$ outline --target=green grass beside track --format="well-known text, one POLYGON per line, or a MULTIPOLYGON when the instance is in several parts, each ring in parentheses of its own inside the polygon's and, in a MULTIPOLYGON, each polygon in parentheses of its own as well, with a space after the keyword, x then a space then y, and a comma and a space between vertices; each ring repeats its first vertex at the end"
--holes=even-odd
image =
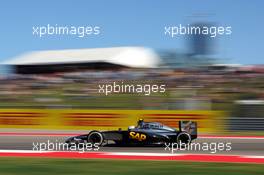
POLYGON ((5 158, 1 157, 0 160, 0 175, 17 175, 15 174, 23 175, 53 175, 53 174, 57 175, 61 174, 66 175, 99 175, 103 174, 116 175, 118 174, 123 175, 131 175, 142 174, 147 175, 151 174, 158 175, 168 174, 173 175, 173 174, 194 175, 260 175, 264 174, 264 164, 246 164, 224 163, 200 163, 188 162, 166 161, 135 161, 113 160, 69 159, 60 159, 38 158, 5 158))

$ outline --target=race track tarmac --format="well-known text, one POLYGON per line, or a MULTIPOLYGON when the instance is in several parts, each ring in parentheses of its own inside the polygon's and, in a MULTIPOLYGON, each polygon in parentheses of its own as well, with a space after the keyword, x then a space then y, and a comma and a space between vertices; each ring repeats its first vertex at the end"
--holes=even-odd
MULTIPOLYGON (((97 151, 104 152, 125 152, 148 153, 170 153, 179 154, 177 153, 186 154, 200 154, 235 155, 243 155, 260 156, 264 156, 264 138, 257 139, 237 138, 236 139, 232 138, 199 138, 193 143, 200 143, 200 145, 213 145, 210 150, 200 150, 202 149, 196 150, 183 151, 175 150, 173 151, 167 147, 163 146, 155 147, 148 146, 142 147, 118 147, 111 144, 102 147, 97 151), (225 146, 228 142, 232 149, 228 151, 224 150, 220 151, 215 149, 214 144, 218 143, 216 144, 223 143, 225 146)), ((17 136, 0 136, 0 150, 33 150, 33 144, 46 143, 50 142, 51 143, 64 143, 65 139, 69 137, 65 136, 32 136, 28 135, 24 136, 17 136)), ((57 151, 63 151, 61 150, 54 150, 57 151)))

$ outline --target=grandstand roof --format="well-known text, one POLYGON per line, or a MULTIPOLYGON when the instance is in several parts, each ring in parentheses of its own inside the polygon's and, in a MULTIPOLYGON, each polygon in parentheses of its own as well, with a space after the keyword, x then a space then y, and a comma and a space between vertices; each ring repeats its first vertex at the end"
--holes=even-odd
POLYGON ((151 49, 142 47, 116 47, 112 48, 99 48, 79 49, 59 50, 37 51, 30 52, 14 58, 2 63, 2 64, 9 65, 19 66, 20 65, 42 65, 63 64, 84 63, 88 63, 99 62, 108 63, 120 65, 128 67, 143 68, 153 68, 157 67, 160 63, 160 59, 158 55, 151 49))

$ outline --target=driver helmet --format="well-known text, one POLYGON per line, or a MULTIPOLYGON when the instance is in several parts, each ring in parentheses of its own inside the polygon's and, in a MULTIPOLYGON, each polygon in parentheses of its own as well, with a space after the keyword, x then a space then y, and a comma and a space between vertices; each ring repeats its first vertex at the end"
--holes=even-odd
POLYGON ((138 126, 143 125, 141 124, 145 121, 143 119, 139 119, 138 122, 138 126))

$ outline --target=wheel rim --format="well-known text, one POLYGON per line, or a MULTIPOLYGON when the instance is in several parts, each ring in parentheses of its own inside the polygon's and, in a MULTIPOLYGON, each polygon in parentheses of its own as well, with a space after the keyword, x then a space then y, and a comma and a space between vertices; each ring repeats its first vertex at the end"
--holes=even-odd
POLYGON ((185 144, 189 144, 191 140, 190 135, 186 133, 180 133, 177 138, 177 142, 180 143, 185 144))
POLYGON ((88 137, 88 142, 93 144, 98 143, 96 144, 101 144, 103 142, 103 138, 101 133, 97 132, 93 132, 95 133, 91 133, 88 137))

